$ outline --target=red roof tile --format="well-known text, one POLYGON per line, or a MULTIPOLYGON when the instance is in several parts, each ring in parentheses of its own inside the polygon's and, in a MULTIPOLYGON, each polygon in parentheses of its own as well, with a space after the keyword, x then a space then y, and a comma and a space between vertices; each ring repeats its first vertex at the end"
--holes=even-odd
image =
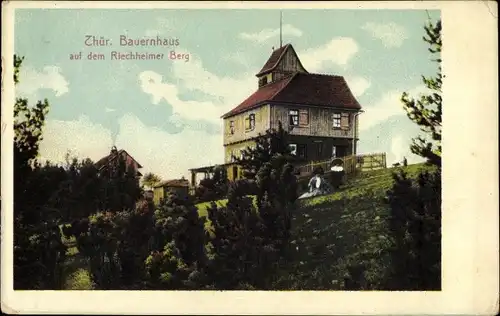
POLYGON ((337 76, 320 74, 302 73, 296 73, 293 78, 278 94, 273 97, 272 101, 291 103, 298 103, 302 104, 332 107, 336 107, 357 110, 362 108, 352 93, 343 76, 337 76))
POLYGON ((225 117, 240 113, 260 104, 265 101, 271 100, 281 89, 283 89, 294 76, 290 76, 279 81, 274 82, 261 87, 235 108, 222 116, 225 117))
POLYGON ((111 153, 108 155, 102 158, 94 164, 99 169, 100 169, 108 164, 107 163, 113 160, 124 152, 129 156, 137 163, 138 167, 138 168, 142 168, 142 165, 141 165, 131 156, 126 151, 122 149, 123 150, 119 150, 116 155, 112 155, 111 153))
POLYGON ((259 89, 234 109, 222 116, 224 118, 240 113, 258 106, 267 101, 288 103, 315 106, 336 107, 357 110, 362 108, 349 88, 346 81, 342 76, 338 76, 297 72, 293 75, 283 79, 264 86, 259 89))
POLYGON ((287 49, 292 46, 290 44, 286 44, 286 45, 281 47, 278 49, 273 51, 271 55, 263 67, 256 76, 259 76, 271 71, 278 65, 280 60, 284 56, 287 49))

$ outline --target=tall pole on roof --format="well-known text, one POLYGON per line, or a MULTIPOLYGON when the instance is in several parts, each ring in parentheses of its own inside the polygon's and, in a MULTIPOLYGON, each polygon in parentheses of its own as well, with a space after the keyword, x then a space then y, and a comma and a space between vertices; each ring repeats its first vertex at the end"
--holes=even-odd
POLYGON ((282 11, 280 11, 280 49, 282 46, 282 11))

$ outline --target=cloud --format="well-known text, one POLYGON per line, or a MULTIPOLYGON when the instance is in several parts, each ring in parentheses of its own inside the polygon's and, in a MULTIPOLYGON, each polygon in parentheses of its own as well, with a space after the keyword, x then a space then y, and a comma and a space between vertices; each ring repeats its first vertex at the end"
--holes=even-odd
MULTIPOLYGON (((267 41, 272 38, 279 36, 280 32, 280 28, 273 29, 267 28, 269 29, 264 29, 258 32, 252 33, 240 33, 239 38, 252 41, 261 43, 267 41)), ((304 33, 302 31, 289 24, 282 25, 282 34, 285 36, 301 37, 304 33)))
MULTIPOLYGON (((220 117, 222 115, 240 103, 256 89, 256 79, 248 73, 243 74, 238 78, 219 76, 205 69, 199 60, 192 59, 188 62, 176 63, 173 64, 172 75, 174 76, 175 84, 164 80, 163 76, 153 71, 144 71, 139 74, 139 81, 141 89, 146 93, 151 95, 151 103, 157 105, 163 100, 172 106, 174 114, 178 115, 179 119, 188 120, 192 120, 207 121, 217 125, 222 124, 220 117), (198 91, 210 96, 216 101, 183 100, 179 96, 181 90, 192 91, 198 91)), ((195 124, 192 122, 185 122, 185 124, 195 124)))
POLYGON ((311 72, 321 72, 327 64, 332 64, 347 68, 350 60, 358 53, 359 49, 358 45, 354 39, 347 37, 336 37, 323 45, 318 47, 308 49, 298 54, 304 67, 311 72))
POLYGON ((117 139, 117 147, 125 149, 144 166, 143 172, 152 172, 158 174, 164 179, 178 178, 183 176, 189 179, 190 175, 188 169, 216 164, 223 163, 223 146, 221 134, 213 135, 200 131, 185 129, 179 133, 175 134, 170 134, 159 129, 146 126, 141 120, 134 115, 130 114, 126 114, 119 120, 120 128, 120 132, 117 139))
POLYGON ((69 83, 61 73, 61 69, 56 66, 45 66, 41 72, 38 71, 28 66, 22 66, 20 72, 20 81, 18 85, 16 85, 16 94, 21 97, 32 98, 38 98, 38 91, 41 89, 48 89, 54 91, 56 97, 62 96, 69 91, 69 83))
POLYGON ((139 74, 140 88, 146 93, 151 95, 151 100, 152 104, 157 105, 163 100, 172 106, 174 114, 178 115, 181 117, 196 120, 203 120, 207 118, 216 119, 222 114, 221 108, 216 106, 212 102, 202 101, 184 101, 179 98, 179 89, 176 85, 163 81, 163 76, 153 71, 145 71, 139 74))
POLYGON ((361 28, 371 34, 371 36, 382 41, 385 47, 389 48, 400 47, 404 40, 408 38, 405 28, 397 24, 392 22, 388 23, 382 23, 366 22, 361 28))
MULTIPOLYGON (((406 115, 401 99, 402 93, 406 90, 392 90, 382 95, 380 99, 369 105, 364 107, 364 113, 360 115, 360 130, 366 130, 375 125, 396 115, 406 115)), ((410 95, 415 97, 428 90, 423 86, 419 86, 407 91, 410 95)))
POLYGON ((106 155, 109 151, 112 145, 111 131, 98 124, 91 122, 87 116, 82 115, 76 120, 67 121, 55 120, 47 120, 43 134, 43 140, 40 147, 40 153, 42 160, 49 160, 55 162, 64 162, 66 154, 70 151, 72 155, 75 155, 81 158, 90 158, 95 161, 106 155))
POLYGON ((345 78, 349 87, 351 91, 354 95, 356 97, 358 97, 364 94, 366 90, 370 88, 371 84, 371 82, 367 79, 363 77, 349 76, 345 76, 345 78))
POLYGON ((390 153, 393 158, 387 162, 391 164, 399 162, 402 163, 403 159, 406 158, 408 164, 412 164, 424 162, 425 159, 412 153, 410 147, 412 137, 406 138, 402 136, 394 136, 391 141, 391 149, 390 153))
MULTIPOLYGON (((165 179, 184 176, 189 179, 189 169, 207 165, 223 163, 223 147, 221 134, 208 134, 203 131, 186 129, 176 134, 170 134, 157 128, 147 126, 133 114, 126 114, 119 119, 119 131, 115 145, 120 149, 124 149, 144 166, 143 172, 153 172, 165 179)), ((44 132, 44 138, 41 144, 40 153, 42 162, 48 160, 62 164, 65 160, 65 156, 68 151, 81 159, 88 157, 95 161, 108 154, 113 144, 110 131, 102 126, 92 122, 86 116, 82 116, 77 120, 66 121, 54 120, 48 120, 44 132)))

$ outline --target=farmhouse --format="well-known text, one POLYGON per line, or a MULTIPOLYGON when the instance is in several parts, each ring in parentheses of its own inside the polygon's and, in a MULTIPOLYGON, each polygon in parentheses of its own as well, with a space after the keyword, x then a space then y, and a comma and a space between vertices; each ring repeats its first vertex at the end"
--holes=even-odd
POLYGON ((116 164, 118 158, 121 157, 125 163, 126 170, 131 171, 135 173, 137 177, 141 177, 142 175, 139 170, 143 167, 125 150, 118 150, 114 145, 110 152, 110 154, 104 157, 97 161, 95 165, 98 169, 100 174, 106 174, 110 172, 110 167, 116 164))
POLYGON ((184 178, 176 179, 164 181, 161 183, 154 187, 153 194, 153 200, 156 206, 158 205, 162 199, 163 199, 167 196, 167 192, 170 191, 176 193, 180 198, 184 198, 188 196, 189 192, 189 181, 184 178))
MULTIPOLYGON (((305 163, 315 161, 324 161, 332 158, 356 155, 356 146, 358 139, 358 115, 363 112, 360 105, 352 93, 345 79, 341 76, 311 73, 305 69, 291 44, 287 44, 273 51, 261 70, 257 74, 257 90, 233 109, 222 116, 223 126, 224 165, 227 169, 229 180, 241 178, 241 170, 234 162, 234 157, 240 157, 242 149, 255 144, 255 138, 270 128, 277 128, 280 121, 289 134, 292 152, 305 163)), ((192 176, 191 183, 196 184, 196 173, 209 174, 213 167, 191 169, 192 176)))

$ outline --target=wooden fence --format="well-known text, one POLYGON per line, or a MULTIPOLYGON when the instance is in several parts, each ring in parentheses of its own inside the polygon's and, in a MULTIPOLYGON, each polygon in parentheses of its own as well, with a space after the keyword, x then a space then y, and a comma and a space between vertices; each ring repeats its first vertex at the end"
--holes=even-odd
POLYGON ((314 161, 297 167, 298 177, 311 175, 316 168, 321 167, 324 172, 328 172, 334 165, 342 166, 346 175, 350 175, 360 171, 376 170, 377 169, 386 168, 386 153, 371 153, 369 154, 353 155, 340 158, 341 157, 322 161, 314 161))

